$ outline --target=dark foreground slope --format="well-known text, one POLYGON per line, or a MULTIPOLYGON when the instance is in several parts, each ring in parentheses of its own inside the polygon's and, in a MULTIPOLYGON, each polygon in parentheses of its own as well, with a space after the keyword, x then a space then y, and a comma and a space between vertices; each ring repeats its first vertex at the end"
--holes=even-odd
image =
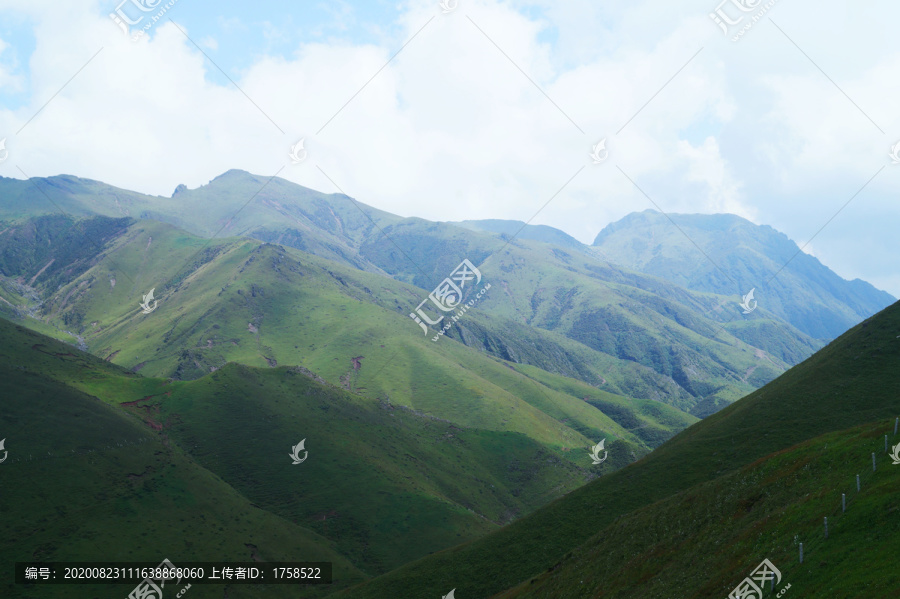
POLYGON ((900 304, 895 304, 851 330, 800 365, 754 393, 684 431, 640 461, 593 482, 497 532, 476 541, 428 557, 338 595, 362 599, 435 595, 455 587, 457 597, 484 598, 503 591, 547 570, 617 518, 642 507, 734 471, 761 458, 823 434, 874 421, 895 417, 900 411, 900 304))
POLYGON ((893 444, 900 442, 900 436, 893 435, 894 419, 823 435, 620 518, 566 556, 548 572, 498 596, 507 599, 645 598, 650 599, 676 599, 725 597, 765 559, 769 559, 782 575, 776 593, 789 586, 790 596, 877 599, 895 596, 900 589, 900 570, 896 567, 900 541, 900 467, 894 466, 882 443, 886 431, 893 444), (873 473, 870 459, 874 451, 878 467, 873 473), (824 518, 828 517, 829 537, 825 539, 824 518), (855 475, 861 474, 860 492, 856 490, 855 475), (842 511, 842 493, 846 496, 847 512, 842 511), (803 546, 804 562, 800 564, 800 542, 803 546))
MULTIPOLYGON (((564 450, 549 448, 521 433, 471 429, 385 401, 374 401, 328 384, 301 367, 258 369, 234 363, 195 381, 173 381, 143 377, 0 318, 0 377, 4 391, 0 430, 9 458, 0 464, 0 566, 19 560, 190 561, 333 561, 336 584, 329 589, 268 589, 267 597, 315 597, 447 547, 477 538, 583 484, 590 473, 572 462, 564 450), (292 464, 289 451, 302 439, 309 454, 302 464, 292 464)), ((592 472, 599 473, 626 465, 640 448, 620 440, 608 444, 616 454, 592 472)), ((35 590, 33 597, 70 597, 62 587, 45 595, 35 590)), ((229 597, 258 597, 246 588, 229 592, 229 597)))
MULTIPOLYGON (((3 389, 0 429, 8 456, 0 466, 0 596, 7 598, 125 597, 135 585, 30 587, 12 584, 12 568, 15 561, 83 561, 148 562, 202 560, 251 561, 257 558, 269 561, 306 559, 332 561, 341 585, 365 576, 336 551, 332 542, 308 529, 269 512, 258 509, 216 475, 198 465, 188 454, 131 416, 58 379, 71 377, 75 383, 135 392, 153 385, 66 345, 0 320, 0 379, 3 389)), ((273 596, 264 589, 231 586, 229 598, 257 598, 273 596)), ((304 597, 321 596, 328 588, 305 589, 304 597)), ((190 596, 210 597, 209 590, 194 589, 190 596)))

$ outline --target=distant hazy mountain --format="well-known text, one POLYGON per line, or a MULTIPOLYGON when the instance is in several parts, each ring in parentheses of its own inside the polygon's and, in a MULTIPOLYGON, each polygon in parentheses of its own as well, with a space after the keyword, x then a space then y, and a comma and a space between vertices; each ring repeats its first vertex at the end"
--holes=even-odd
POLYGON ((583 250, 586 246, 573 237, 558 229, 544 225, 527 225, 521 221, 494 219, 487 219, 483 220, 470 220, 447 223, 476 231, 489 232, 516 238, 534 240, 569 248, 583 250))
MULTIPOLYGON (((759 226, 734 215, 671 215, 672 219, 722 270, 717 269, 665 216, 652 210, 631 214, 603 229, 590 247, 561 231, 542 225, 524 225, 520 221, 488 220, 436 223, 416 218, 404 218, 376 209, 342 194, 325 194, 281 179, 258 176, 232 169, 195 189, 178 186, 171 197, 151 196, 68 175, 22 180, 0 177, 0 221, 13 221, 61 211, 76 217, 94 215, 159 220, 204 237, 246 236, 292 247, 371 272, 381 272, 428 289, 445 276, 448 263, 467 250, 469 259, 485 258, 515 235, 517 240, 533 240, 611 260, 627 268, 665 279, 687 289, 727 295, 736 300, 753 288, 758 307, 816 339, 831 339, 894 301, 892 296, 861 280, 846 281, 811 256, 802 253, 791 239, 768 226, 759 226), (397 245, 383 237, 386 232, 397 245), (788 266, 772 278, 790 260, 788 266)), ((715 317, 727 321, 731 317, 720 310, 715 317)))
POLYGON ((592 244, 611 260, 629 268, 666 279, 688 289, 738 296, 755 289, 755 298, 759 306, 781 317, 804 333, 819 339, 831 339, 894 302, 894 297, 862 280, 847 281, 822 264, 818 259, 799 251, 799 247, 785 235, 768 226, 756 225, 738 216, 727 214, 669 214, 676 227, 660 212, 649 210, 639 213, 633 213, 603 229, 592 244))

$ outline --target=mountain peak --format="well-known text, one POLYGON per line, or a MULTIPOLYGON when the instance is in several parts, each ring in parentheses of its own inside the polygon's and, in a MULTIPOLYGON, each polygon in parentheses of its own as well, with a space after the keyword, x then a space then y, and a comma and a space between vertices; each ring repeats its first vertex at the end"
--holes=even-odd
POLYGON ((808 335, 820 339, 832 339, 860 320, 877 312, 895 301, 892 296, 866 283, 850 283, 826 267, 816 258, 800 252, 797 244, 784 234, 769 226, 757 225, 742 217, 732 214, 664 214, 651 210, 630 214, 602 230, 593 242, 611 260, 629 268, 668 280, 692 290, 732 295, 756 289, 762 305, 808 335), (814 314, 808 307, 813 305, 820 307, 814 314))

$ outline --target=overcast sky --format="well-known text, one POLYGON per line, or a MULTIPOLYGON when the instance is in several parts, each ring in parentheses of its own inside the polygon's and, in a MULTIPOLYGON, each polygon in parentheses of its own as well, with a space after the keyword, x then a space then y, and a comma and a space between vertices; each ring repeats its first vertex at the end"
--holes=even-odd
POLYGON ((287 179, 324 192, 342 192, 391 213, 440 220, 503 218, 556 226, 588 244, 605 225, 631 212, 650 208, 682 213, 732 212, 786 233, 809 252, 847 279, 862 278, 900 298, 899 167, 888 155, 900 138, 900 59, 895 30, 900 8, 896 0, 846 1, 756 0, 615 1, 577 0, 517 1, 469 0, 388 2, 180 0, 0 0, 0 134, 10 155, 0 165, 0 176, 16 177, 72 174, 147 193, 169 196, 180 182, 195 188, 231 168, 287 179), (151 25, 135 42, 109 14, 132 21, 130 35, 151 25), (288 153, 303 138, 307 158, 295 165, 288 153), (591 148, 605 138, 604 160, 595 165, 591 148))

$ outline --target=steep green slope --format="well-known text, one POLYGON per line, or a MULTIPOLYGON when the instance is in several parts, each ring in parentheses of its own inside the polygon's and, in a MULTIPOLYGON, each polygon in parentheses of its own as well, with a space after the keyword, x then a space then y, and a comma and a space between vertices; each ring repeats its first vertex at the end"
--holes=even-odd
POLYGON ((896 556, 900 548, 900 470, 883 451, 883 434, 887 431, 894 445, 900 441, 893 433, 893 420, 823 435, 622 517, 570 553, 546 573, 496 597, 501 598, 569 599, 595 597, 665 599, 725 597, 764 559, 769 559, 782 575, 777 591, 790 585, 791 595, 879 599, 894 596, 900 587, 896 556), (878 468, 873 474, 870 453, 877 455, 878 468), (804 562, 799 561, 799 543, 803 544, 804 562), (847 512, 842 511, 842 493, 846 496, 847 512), (859 493, 856 487, 856 474, 862 475, 859 493), (823 530, 828 517, 828 539, 823 530))
MULTIPOLYGON (((59 287, 87 269, 90 262, 81 257, 82 246, 94 247, 84 239, 83 229, 70 219, 50 216, 36 218, 6 229, 7 235, 0 236, 0 312, 35 329, 68 341, 77 338, 63 330, 69 326, 91 337, 103 323, 102 316, 122 307, 101 305, 97 313, 101 320, 85 320, 84 311, 76 306, 83 289, 60 294, 59 287), (79 247, 79 252, 66 253, 66 248, 79 247), (41 320, 21 320, 28 314, 41 320), (41 296, 48 299, 46 307, 41 296)), ((691 397, 673 381, 640 364, 599 353, 565 337, 495 317, 487 328, 468 321, 465 331, 465 343, 505 360, 537 365, 549 371, 582 380, 611 393, 654 399, 674 404, 689 401, 691 397)), ((198 252, 205 243, 174 234, 172 229, 144 221, 138 228, 148 230, 145 236, 128 235, 125 244, 140 245, 137 252, 100 253, 106 268, 104 273, 93 272, 87 280, 89 287, 105 277, 110 286, 133 284, 127 288, 137 300, 154 282, 179 275, 166 270, 179 258, 166 250, 166 244, 175 245, 181 253, 191 248, 198 252), (141 289, 128 274, 147 270, 147 284, 141 289)), ((205 348, 201 356, 196 351, 190 360, 182 359, 170 372, 156 372, 186 378, 198 376, 224 361, 215 362, 216 353, 205 348)), ((390 281, 377 280, 380 287, 389 286, 395 291, 397 302, 382 305, 395 311, 411 295, 390 281)), ((344 268, 332 280, 336 283, 358 279, 358 273, 344 268)), ((358 298, 366 301, 375 299, 365 285, 356 285, 358 298)), ((222 243, 217 241, 202 261, 216 260, 215 248, 222 243)), ((118 221, 100 218, 107 229, 118 226, 118 221)), ((264 363, 257 353, 240 357, 264 363)), ((269 355, 267 359, 284 362, 287 358, 282 355, 269 355)), ((334 286, 340 291, 349 290, 348 285, 334 286)), ((336 267, 332 264, 324 267, 331 274, 336 267)), ((190 254, 182 254, 183 262, 189 262, 190 254)), ((231 352, 229 359, 240 358, 231 352)), ((269 312, 270 318, 279 314, 269 312)), ((130 366, 141 363, 137 359, 130 366)))
MULTIPOLYGON (((647 367, 675 382, 687 395, 669 401, 675 406, 701 416, 714 410, 696 410, 701 403, 727 404, 774 378, 790 364, 730 335, 730 325, 725 327, 713 318, 724 298, 687 292, 667 282, 627 272, 578 253, 548 253, 534 242, 515 242, 517 247, 493 255, 481 265, 481 271, 501 288, 502 293, 489 294, 481 304, 486 311, 529 326, 557 332, 602 354, 647 367), (748 370, 756 377, 747 381, 748 370)), ((774 323, 761 314, 741 324, 748 340, 759 326, 767 326, 771 335, 758 334, 755 339, 762 347, 771 347, 773 336, 781 355, 793 359, 809 355, 818 345, 786 325, 774 323)))
MULTIPOLYGON (((574 465, 559 451, 553 452, 521 434, 468 429, 385 402, 376 403, 314 381, 297 368, 262 370, 232 364, 198 381, 173 383, 165 395, 139 400, 133 408, 188 450, 190 454, 257 505, 336 541, 338 550, 369 573, 381 573, 440 548, 476 538, 582 484, 587 470, 574 465), (292 466, 287 453, 303 438, 310 457, 301 466, 292 466)), ((631 461, 622 455, 619 466, 631 461)), ((626 453, 627 443, 616 443, 626 453)))
MULTIPOLYGON (((82 384, 108 386, 116 378, 118 390, 140 391, 141 380, 56 341, 0 320, 0 378, 3 382, 3 408, 0 412, 0 428, 9 456, 0 466, 0 562, 9 574, 0 581, 0 596, 13 597, 125 596, 135 585, 95 586, 54 586, 37 589, 11 585, 9 573, 15 561, 162 561, 252 561, 257 558, 268 561, 330 561, 335 565, 336 588, 365 576, 334 548, 333 542, 293 522, 257 508, 218 477, 198 465, 184 451, 128 415, 59 380, 73 376, 82 384)), ((228 587, 229 597, 248 598, 271 597, 273 593, 262 587, 228 587)), ((332 588, 310 588, 292 596, 319 597, 332 588)), ((201 590, 196 596, 210 596, 201 590)))
POLYGON ((23 283, 32 286, 39 279, 42 285, 53 288, 69 282, 85 271, 91 262, 109 241, 121 235, 131 223, 131 219, 123 218, 116 219, 101 217, 78 220, 56 214, 32 219, 15 226, 7 227, 0 239, 0 272, 8 277, 15 276, 23 283))
MULTIPOLYGON (((584 399, 593 389, 575 395, 536 383, 510 369, 508 364, 447 339, 435 345, 407 318, 405 306, 416 300, 419 290, 379 275, 364 273, 320 258, 249 240, 217 240, 212 244, 157 222, 143 221, 120 235, 82 275, 62 287, 51 286, 40 310, 46 324, 77 329, 93 353, 151 376, 192 379, 222 367, 229 361, 264 367, 282 364, 305 366, 334 384, 374 398, 385 398, 465 426, 521 432, 546 445, 565 448, 585 447, 608 435, 651 448, 617 423, 584 399), (142 314, 136 303, 152 287, 159 307, 149 314, 142 314)), ((646 368, 617 369, 613 358, 594 364, 589 350, 565 339, 541 340, 539 331, 520 331, 527 327, 495 328, 483 315, 473 314, 470 321, 482 330, 487 344, 506 337, 503 347, 519 346, 538 363, 562 375, 585 377, 603 385, 598 394, 614 400, 620 387, 658 395, 675 387, 646 368), (543 349, 560 349, 552 359, 549 353, 534 352, 536 338, 543 349)), ((683 416, 667 418, 676 426, 655 422, 665 439, 694 420, 683 416)))
POLYGON ((284 244, 365 270, 379 270, 359 255, 358 246, 362 239, 379 231, 370 219, 383 226, 401 218, 361 204, 341 194, 325 194, 293 184, 283 179, 255 176, 243 171, 230 170, 193 191, 179 185, 171 197, 151 196, 118 188, 96 181, 65 175, 27 180, 0 178, 0 221, 14 222, 40 215, 54 214, 60 210, 73 217, 100 216, 159 220, 204 237, 246 235, 265 241, 284 244), (243 210, 252 199, 252 209, 243 210))
MULTIPOLYGON (((557 332, 602 354, 645 366, 677 383, 684 395, 670 403, 700 416, 711 412, 774 378, 790 364, 770 355, 760 355, 758 351, 776 350, 780 355, 793 359, 809 356, 820 344, 763 309, 741 318, 743 326, 738 329, 744 338, 754 338, 763 347, 750 347, 729 333, 733 311, 739 308, 732 298, 688 291, 664 280, 624 269, 597 259, 590 252, 570 251, 544 243, 516 239, 510 242, 502 236, 469 233, 447 224, 408 219, 384 228, 385 235, 370 239, 359 251, 388 274, 429 289, 445 277, 466 257, 500 288, 478 304, 481 310, 536 328, 557 332), (768 334, 754 334, 755 327, 766 327, 768 334), (753 385, 745 380, 751 368, 754 376, 753 385)), ((461 333, 454 338, 468 342, 461 333)))
MULTIPOLYGON (((279 541, 283 521, 301 526, 300 541, 290 547, 323 546, 315 555, 343 567, 351 562, 369 574, 381 572, 428 553, 479 536, 584 483, 588 470, 573 464, 561 450, 552 451, 521 434, 468 429, 385 402, 376 403, 313 380, 311 373, 293 367, 261 370, 233 364, 205 378, 185 383, 141 377, 46 337, 0 320, 0 354, 5 388, 17 399, 6 403, 0 422, 13 465, 18 477, 3 480, 21 489, 5 498, 18 503, 14 515, 33 508, 52 522, 45 540, 65 538, 67 527, 52 516, 65 495, 78 510, 87 509, 93 500, 106 507, 113 500, 128 515, 156 500, 160 504, 145 511, 160 522, 201 520, 205 497, 196 486, 209 484, 214 492, 227 495, 222 508, 267 514, 271 522, 259 530, 279 541), (310 457, 301 465, 292 465, 288 453, 303 438, 310 457), (23 483, 34 470, 25 455, 44 465, 36 484, 23 483), (82 481, 70 471, 74 463, 93 472, 82 481), (53 407, 56 396, 69 406, 53 407), (23 500, 30 494, 42 500, 36 503, 23 500), (119 405, 137 417, 127 418, 119 405), (192 507, 182 514, 180 505, 192 507)), ((628 464, 636 445, 614 440, 609 446, 619 455, 591 471, 596 475, 628 464)), ((190 535, 170 551, 200 547, 209 552, 225 550, 215 535, 195 541, 190 535)), ((147 532, 135 520, 117 519, 115 526, 123 527, 122 544, 147 532)), ((86 559, 102 558, 90 545, 77 544, 80 553, 59 554, 86 559)), ((363 572, 347 567, 338 574, 342 585, 359 579, 363 572)), ((112 543, 122 560, 138 554, 112 543)), ((230 539, 227 522, 216 522, 222 539, 230 539)), ((265 559, 270 550, 248 539, 265 559)), ((17 539, 22 531, 15 527, 10 536, 17 539)), ((584 453, 576 461, 590 464, 584 453)))
MULTIPOLYGON (((740 347, 740 341, 719 330, 738 306, 732 298, 688 294, 681 288, 591 259, 596 252, 552 228, 526 227, 520 235, 554 243, 510 244, 510 281, 499 280, 516 288, 516 315, 490 301, 482 308, 527 324, 560 333, 602 354, 643 366, 679 386, 671 404, 703 416, 770 380, 784 368, 811 354, 820 344, 780 321, 778 313, 759 309, 737 330, 741 339, 770 355, 759 357, 754 349, 748 361, 717 345, 740 347), (580 281, 570 281, 557 275, 572 269, 573 253, 580 281), (685 316, 711 321, 697 328, 684 325, 685 316), (572 298, 594 297, 593 305, 570 306, 572 298), (536 270, 526 276, 512 267, 514 261, 536 270), (683 347, 673 355, 667 350, 673 343, 683 347), (649 300, 661 308, 640 309, 649 300), (548 284, 540 289, 530 286, 540 281, 548 284)), ((389 215, 341 195, 325 195, 276 178, 258 177, 241 171, 230 171, 193 191, 179 186, 172 198, 150 197, 67 176, 32 180, 28 185, 0 179, 0 191, 9 187, 10 207, 0 207, 0 218, 16 218, 29 209, 39 211, 44 204, 27 201, 41 190, 65 210, 74 214, 130 215, 169 222, 201 236, 243 235, 296 248, 364 270, 381 272, 429 291, 466 257, 478 265, 506 244, 516 224, 503 221, 468 223, 469 228, 389 215)))
POLYGON ((893 297, 861 280, 846 281, 811 256, 802 252, 794 242, 769 226, 759 226, 737 216, 728 214, 703 215, 663 214, 649 210, 639 213, 633 213, 603 229, 592 244, 612 260, 626 267, 667 279, 689 289, 738 296, 754 288, 759 307, 768 310, 814 338, 832 339, 851 326, 895 301, 893 297), (694 243, 713 259, 724 274, 698 251, 694 243))
POLYGON ((759 390, 685 430, 641 460, 581 488, 530 515, 479 540, 425 558, 339 595, 363 599, 432 594, 439 588, 459 588, 461 596, 486 597, 512 587, 552 566, 618 517, 735 470, 765 456, 826 433, 896 415, 900 409, 900 304, 895 304, 841 336, 817 354, 759 390))
POLYGON ((698 420, 679 410, 657 401, 619 396, 599 391, 595 388, 580 381, 554 375, 535 367, 521 364, 514 366, 515 370, 551 389, 577 397, 581 397, 584 402, 598 409, 630 433, 650 447, 657 447, 672 436, 672 431, 681 431, 698 420))

